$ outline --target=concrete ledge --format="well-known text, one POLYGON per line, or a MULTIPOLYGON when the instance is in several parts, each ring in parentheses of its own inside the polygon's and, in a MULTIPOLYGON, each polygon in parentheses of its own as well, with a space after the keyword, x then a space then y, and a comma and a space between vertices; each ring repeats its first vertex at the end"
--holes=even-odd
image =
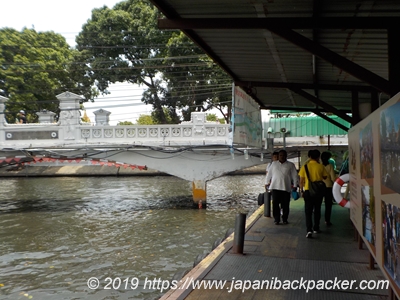
MULTIPOLYGON (((143 170, 119 167, 92 165, 74 165, 52 166, 28 165, 21 166, 16 164, 15 166, 11 166, 0 168, 0 177, 37 177, 60 176, 138 176, 171 176, 169 174, 152 169, 143 170)), ((228 175, 242 175, 261 174, 265 174, 266 164, 256 166, 241 170, 236 170, 238 171, 228 173, 228 175)))
POLYGON ((151 169, 145 170, 134 169, 126 168, 128 169, 114 167, 104 166, 77 165, 73 166, 29 166, 15 166, 0 169, 0 177, 33 177, 66 176, 77 176, 75 177, 84 176, 171 176, 168 174, 151 169))

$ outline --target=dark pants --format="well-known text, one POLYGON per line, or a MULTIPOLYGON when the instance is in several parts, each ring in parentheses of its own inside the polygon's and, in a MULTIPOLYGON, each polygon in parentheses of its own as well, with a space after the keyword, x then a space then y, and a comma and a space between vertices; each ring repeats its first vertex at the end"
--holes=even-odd
POLYGON ((307 189, 304 193, 305 209, 306 222, 307 232, 311 232, 314 230, 319 230, 319 226, 321 214, 321 207, 323 196, 317 197, 311 197, 309 192, 307 189), (314 223, 313 225, 312 215, 314 211, 314 223))
POLYGON ((330 223, 332 207, 333 196, 332 192, 332 188, 327 188, 326 191, 325 198, 324 196, 325 206, 325 222, 330 223))
POLYGON ((288 220, 289 212, 290 197, 290 193, 285 191, 279 190, 272 190, 273 215, 275 223, 276 222, 280 222, 280 214, 281 208, 283 211, 282 219, 284 223, 288 220))

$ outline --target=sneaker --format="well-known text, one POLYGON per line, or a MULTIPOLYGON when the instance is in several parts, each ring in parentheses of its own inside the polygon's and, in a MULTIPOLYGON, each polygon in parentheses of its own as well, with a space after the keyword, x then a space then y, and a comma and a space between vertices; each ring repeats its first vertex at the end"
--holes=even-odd
POLYGON ((279 225, 280 223, 275 221, 274 223, 275 225, 279 225))
POLYGON ((328 227, 332 226, 333 224, 330 222, 325 222, 328 227))
POLYGON ((283 225, 284 223, 285 225, 290 223, 287 222, 289 221, 283 221, 283 225))
POLYGON ((311 231, 307 233, 306 238, 312 238, 312 232, 311 231))
POLYGON ((322 232, 319 230, 315 230, 314 229, 313 233, 317 234, 322 232))

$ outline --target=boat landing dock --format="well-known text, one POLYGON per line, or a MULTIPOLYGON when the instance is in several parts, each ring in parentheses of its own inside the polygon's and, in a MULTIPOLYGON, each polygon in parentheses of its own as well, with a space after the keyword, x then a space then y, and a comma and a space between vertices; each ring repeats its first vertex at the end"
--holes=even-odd
POLYGON ((349 210, 334 204, 332 210, 331 227, 327 227, 324 222, 324 204, 322 204, 321 219, 321 234, 314 234, 312 239, 306 238, 304 203, 303 199, 291 202, 290 206, 289 225, 275 225, 272 218, 264 217, 264 207, 262 206, 246 220, 246 231, 243 254, 232 254, 233 234, 229 237, 184 277, 177 289, 168 291, 161 299, 307 299, 340 299, 369 300, 396 299, 390 288, 362 289, 359 284, 364 280, 363 286, 370 282, 372 286, 386 279, 372 259, 368 250, 359 240, 349 216, 349 210), (306 287, 312 279, 316 285, 323 281, 328 284, 321 289, 314 289, 307 291, 300 286, 306 280, 306 287), (277 282, 274 289, 258 286, 261 281, 277 282), (205 288, 204 284, 215 282, 225 282, 224 287, 205 288), (201 287, 193 288, 187 285, 189 281, 197 281, 202 282, 201 287), (293 288, 283 289, 284 281, 292 283, 293 288), (354 280, 351 288, 345 283, 354 280), (279 284, 276 280, 281 281, 282 285, 278 290, 279 284), (334 286, 335 280, 341 282, 334 286))

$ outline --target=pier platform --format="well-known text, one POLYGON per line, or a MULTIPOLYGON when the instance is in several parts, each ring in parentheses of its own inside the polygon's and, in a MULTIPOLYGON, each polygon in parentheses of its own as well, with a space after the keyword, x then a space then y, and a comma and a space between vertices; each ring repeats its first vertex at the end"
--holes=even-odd
MULTIPOLYGON (((304 203, 302 198, 296 201, 291 201, 290 206, 289 225, 275 225, 272 218, 264 217, 264 206, 260 207, 257 211, 247 218, 246 225, 246 231, 243 254, 236 254, 232 253, 233 234, 229 237, 183 278, 177 289, 171 290, 162 296, 161 299, 289 299, 339 299, 370 300, 395 299, 387 286, 376 289, 362 289, 360 285, 361 281, 381 282, 386 279, 381 271, 373 261, 367 248, 360 241, 350 219, 349 210, 334 203, 332 210, 331 227, 326 226, 324 220, 324 204, 322 204, 320 234, 314 234, 312 239, 306 238, 304 203), (257 284, 266 280, 272 282, 278 280, 283 283, 296 280, 300 283, 305 280, 318 282, 331 280, 333 284, 321 289, 315 289, 310 290, 302 289, 300 284, 295 284, 296 289, 273 288, 257 287, 257 284), (203 286, 192 289, 187 283, 191 280, 205 283, 218 282, 226 282, 224 288, 219 287, 207 288, 203 286), (354 284, 346 286, 346 279, 349 283, 353 280, 354 284), (253 286, 244 290, 244 284, 253 286), (340 280, 340 284, 334 286, 335 281, 340 280)), ((275 287, 280 286, 278 281, 275 287)))

